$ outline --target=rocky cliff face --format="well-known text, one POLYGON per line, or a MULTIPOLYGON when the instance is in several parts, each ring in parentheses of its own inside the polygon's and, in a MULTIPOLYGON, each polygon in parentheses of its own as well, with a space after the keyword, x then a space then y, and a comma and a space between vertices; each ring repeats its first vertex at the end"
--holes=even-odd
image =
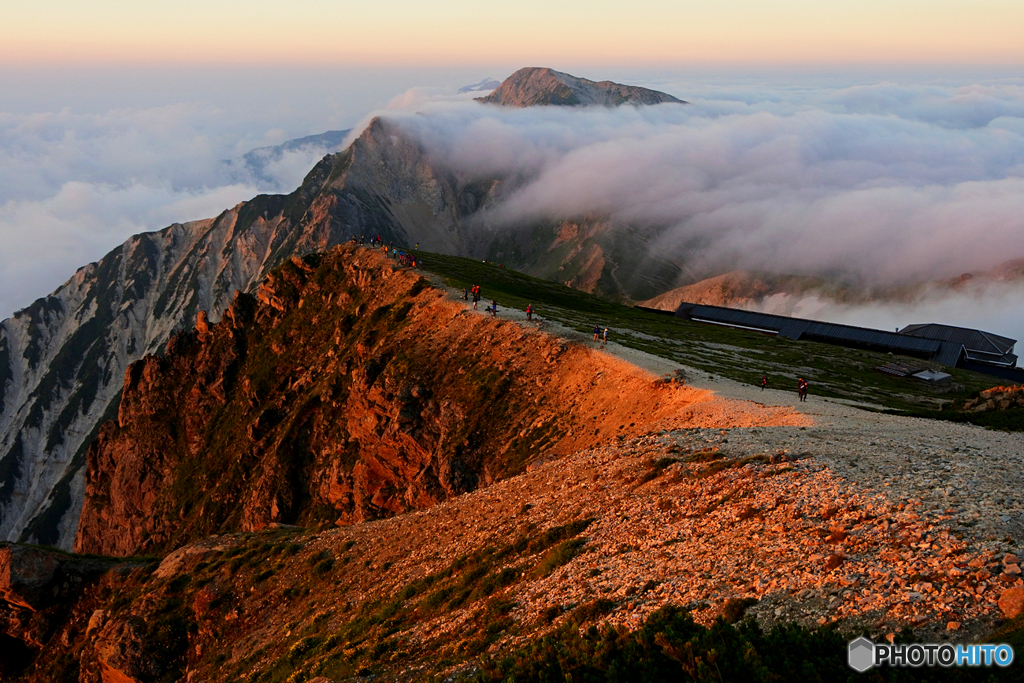
POLYGON ((642 430, 686 404, 670 387, 655 387, 637 371, 565 346, 562 341, 475 313, 447 299, 412 270, 400 270, 379 252, 348 244, 322 257, 293 258, 263 282, 255 296, 238 295, 215 326, 200 312, 195 329, 172 337, 164 357, 148 356, 128 367, 117 420, 104 424, 88 453, 85 502, 75 546, 78 551, 117 555, 159 552, 212 533, 263 528, 270 523, 354 523, 430 506, 521 470, 536 457, 563 453, 589 443, 642 430), (575 395, 576 382, 596 375, 614 388, 575 395), (639 418, 634 401, 642 398, 652 404, 639 418))
POLYGON ((682 100, 662 92, 636 86, 625 85, 608 81, 595 82, 548 68, 530 67, 518 70, 504 81, 489 95, 475 99, 486 104, 496 104, 504 106, 521 107, 544 105, 577 106, 617 106, 625 104, 648 105, 667 103, 686 104, 682 100))
POLYGON ((270 239, 281 220, 272 216, 250 216, 247 225, 240 225, 239 217, 248 207, 243 204, 213 220, 172 226, 159 233, 136 236, 98 262, 85 267, 56 292, 0 324, 0 531, 6 537, 67 546, 77 524, 77 512, 80 505, 85 447, 118 397, 125 367, 132 360, 156 349, 183 320, 195 315, 197 308, 221 311, 235 290, 246 287, 265 265, 270 239))

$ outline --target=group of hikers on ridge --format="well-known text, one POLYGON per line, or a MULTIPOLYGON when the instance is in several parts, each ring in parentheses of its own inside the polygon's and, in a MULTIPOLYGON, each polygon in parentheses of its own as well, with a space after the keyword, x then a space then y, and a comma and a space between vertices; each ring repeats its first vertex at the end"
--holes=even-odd
MULTIPOLYGON (((423 259, 410 252, 394 247, 393 242, 386 244, 380 236, 376 236, 369 239, 369 245, 374 248, 380 248, 384 254, 398 261, 400 265, 413 268, 422 267, 423 263, 423 259)), ((351 243, 362 245, 368 244, 364 234, 358 237, 353 236, 350 240, 351 243)), ((416 246, 418 248, 418 242, 416 246)))
MULTIPOLYGON (((415 255, 394 247, 393 242, 385 245, 381 236, 370 238, 369 243, 372 247, 380 247, 384 254, 396 259, 401 265, 415 267, 422 266, 422 259, 418 259, 415 255)), ((477 310, 479 303, 482 299, 481 286, 474 283, 470 288, 463 288, 463 299, 467 301, 472 297, 473 309, 477 310)), ((594 325, 594 342, 600 342, 602 346, 606 346, 608 341, 609 329, 594 325)), ((485 311, 497 318, 498 308, 497 300, 492 300, 490 305, 486 307, 485 311)), ((532 322, 535 311, 532 303, 528 303, 525 310, 527 320, 532 322)), ((350 241, 362 245, 366 244, 365 234, 357 238, 353 236, 350 241)))
MULTIPOLYGON (((481 289, 479 285, 473 285, 471 289, 465 289, 464 287, 463 299, 467 301, 471 294, 472 296, 473 307, 475 311, 478 304, 482 297, 481 293, 481 289)), ((496 315, 497 309, 497 302, 492 300, 492 306, 487 308, 486 310, 496 315)))
MULTIPOLYGON (((471 294, 472 297, 473 307, 475 311, 482 298, 481 289, 479 285, 474 285, 469 289, 464 288, 463 295, 463 300, 469 300, 471 294)), ((484 310, 494 317, 496 317, 498 312, 498 304, 496 300, 492 300, 490 305, 484 310)), ((532 308, 528 306, 528 315, 532 313, 532 308)))
MULTIPOLYGON (((797 384, 797 389, 798 397, 800 402, 805 402, 807 398, 809 387, 809 383, 805 378, 799 377, 797 384)), ((763 392, 768 385, 768 378, 767 373, 763 373, 760 380, 761 391, 763 392)))
MULTIPOLYGON (((471 288, 464 288, 463 293, 463 299, 468 301, 472 297, 473 309, 476 310, 478 305, 482 298, 481 289, 479 285, 474 284, 471 288)), ((492 300, 490 305, 484 310, 496 318, 498 311, 498 301, 492 300)), ((528 322, 533 320, 534 309, 532 304, 527 304, 525 311, 528 322)))

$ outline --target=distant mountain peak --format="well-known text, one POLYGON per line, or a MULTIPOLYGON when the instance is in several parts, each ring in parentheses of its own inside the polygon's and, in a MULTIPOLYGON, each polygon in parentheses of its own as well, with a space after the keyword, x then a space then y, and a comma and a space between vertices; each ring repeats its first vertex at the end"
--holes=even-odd
POLYGON ((489 77, 485 77, 485 78, 476 83, 459 88, 458 93, 478 92, 484 92, 493 90, 500 86, 499 82, 489 77))
POLYGON ((565 106, 618 106, 623 104, 644 105, 667 103, 687 103, 666 93, 641 87, 621 84, 609 81, 596 82, 544 67, 527 67, 517 71, 506 79, 489 95, 474 99, 483 103, 517 107, 552 105, 565 106))

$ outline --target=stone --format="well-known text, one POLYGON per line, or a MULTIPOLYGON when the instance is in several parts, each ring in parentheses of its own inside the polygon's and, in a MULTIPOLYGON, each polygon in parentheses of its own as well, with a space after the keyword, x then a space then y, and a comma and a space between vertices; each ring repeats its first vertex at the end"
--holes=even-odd
POLYGON ((1004 565, 1019 565, 1019 560, 1014 554, 1008 553, 1002 557, 1002 561, 1004 565))
POLYGON ((838 543, 844 541, 849 535, 849 533, 843 529, 839 528, 834 528, 830 530, 830 535, 828 539, 828 543, 838 543))
POLYGON ((953 621, 948 622, 946 627, 948 631, 955 631, 959 630, 961 626, 960 622, 953 621))
POLYGON ((1003 592, 998 601, 998 605, 1004 616, 1008 619, 1012 619, 1024 613, 1024 587, 1012 587, 1003 592))
POLYGON ((209 332, 209 320, 207 312, 204 309, 197 312, 195 328, 200 337, 205 337, 209 332))
POLYGON ((832 554, 826 559, 825 564, 825 570, 832 570, 837 568, 844 563, 846 559, 844 555, 838 554, 832 554))
POLYGON ((139 683, 156 678, 157 670, 152 661, 145 653, 145 647, 143 637, 146 631, 145 621, 135 615, 125 620, 109 620, 97 633, 93 647, 103 683, 139 683))
POLYGON ((109 569, 116 561, 87 558, 80 558, 39 548, 19 545, 0 546, 0 600, 34 611, 43 609, 78 593, 81 587, 109 569))
POLYGON ((86 633, 87 638, 93 631, 102 627, 106 619, 106 610, 98 609, 93 611, 88 622, 86 633))

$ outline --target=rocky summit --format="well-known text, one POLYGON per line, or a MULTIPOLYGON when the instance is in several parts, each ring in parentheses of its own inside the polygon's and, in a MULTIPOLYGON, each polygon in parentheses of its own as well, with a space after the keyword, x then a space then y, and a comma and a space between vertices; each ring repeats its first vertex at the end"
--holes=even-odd
POLYGON ((483 103, 514 107, 524 107, 549 105, 562 106, 589 106, 652 105, 666 103, 686 104, 685 102, 669 94, 654 90, 607 81, 596 82, 547 68, 529 67, 517 71, 506 79, 491 93, 475 100, 483 103))

